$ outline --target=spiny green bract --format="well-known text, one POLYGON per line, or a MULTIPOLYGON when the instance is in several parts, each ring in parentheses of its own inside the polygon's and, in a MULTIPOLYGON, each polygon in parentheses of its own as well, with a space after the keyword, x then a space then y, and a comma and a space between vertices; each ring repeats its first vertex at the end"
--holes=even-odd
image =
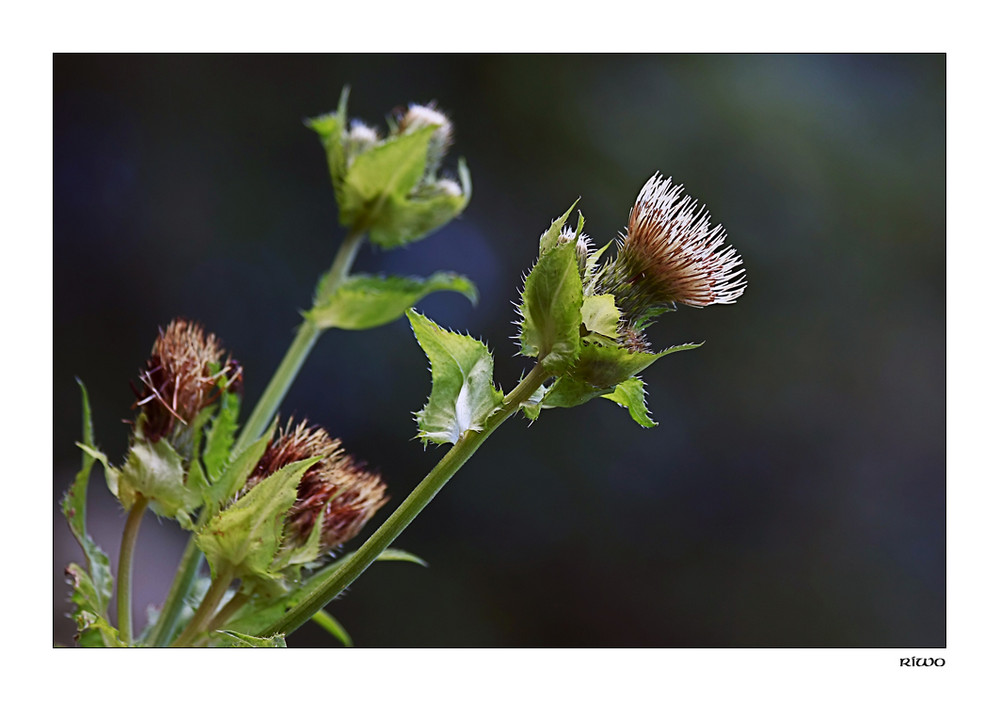
POLYGON ((635 376, 658 359, 676 351, 696 348, 699 344, 684 344, 654 354, 634 348, 622 335, 622 317, 613 294, 597 292, 594 283, 599 258, 608 246, 594 252, 582 230, 582 214, 575 231, 565 226, 572 207, 544 232, 540 239, 538 260, 526 278, 519 311, 522 318, 520 335, 521 355, 538 358, 543 368, 556 378, 552 384, 542 389, 521 408, 529 419, 536 420, 542 408, 578 406, 598 396, 609 399, 628 409, 632 418, 643 427, 655 426, 645 406, 643 383, 635 376))

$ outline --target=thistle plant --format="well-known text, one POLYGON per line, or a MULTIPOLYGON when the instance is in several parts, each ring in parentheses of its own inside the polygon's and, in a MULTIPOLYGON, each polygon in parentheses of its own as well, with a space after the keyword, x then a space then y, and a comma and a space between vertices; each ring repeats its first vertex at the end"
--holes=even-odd
POLYGON ((351 638, 325 609, 376 560, 422 561, 416 556, 390 547, 404 529, 501 424, 518 412, 534 423, 548 409, 573 407, 601 397, 624 407, 640 426, 653 427, 641 373, 659 358, 701 345, 685 342, 656 352, 645 331, 656 318, 683 305, 697 308, 735 302, 747 287, 740 256, 726 244, 724 229, 677 184, 655 173, 641 190, 614 251, 593 245, 581 213, 569 224, 576 202, 541 233, 537 259, 525 276, 517 305, 518 353, 533 363, 508 393, 494 379, 493 355, 483 341, 443 328, 414 308, 428 293, 455 291, 476 302, 476 288, 466 277, 448 271, 421 278, 351 272, 363 240, 385 250, 418 242, 463 212, 471 195, 471 179, 464 161, 458 160, 456 175, 447 175, 445 163, 456 133, 450 119, 434 105, 414 105, 389 117, 384 133, 348 115, 346 88, 336 111, 307 121, 323 144, 345 235, 330 267, 318 280, 315 294, 286 355, 246 420, 241 422, 243 367, 223 350, 221 341, 194 322, 178 318, 162 329, 138 378, 128 453, 115 462, 98 449, 91 426, 87 391, 83 386, 83 467, 63 499, 63 511, 85 555, 85 564, 68 566, 80 646, 283 646, 287 636, 312 619, 348 645, 351 638), (385 482, 325 429, 304 420, 278 419, 281 402, 317 338, 327 329, 361 331, 405 317, 430 364, 431 388, 427 402, 414 416, 422 443, 451 445, 433 469, 355 551, 343 552, 389 500, 385 482), (137 536, 146 510, 175 521, 191 535, 166 600, 138 635, 132 625, 131 572, 137 536), (116 575, 104 551, 88 536, 85 517, 86 493, 91 469, 100 462, 109 488, 127 512, 116 575), (116 613, 108 612, 113 592, 117 593, 116 613))

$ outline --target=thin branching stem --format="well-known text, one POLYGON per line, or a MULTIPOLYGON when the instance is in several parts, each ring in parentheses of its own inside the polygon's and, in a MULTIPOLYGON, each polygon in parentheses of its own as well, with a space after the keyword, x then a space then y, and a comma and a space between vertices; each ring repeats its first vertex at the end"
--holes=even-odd
POLYGON ((195 612, 187 626, 171 646, 182 647, 190 645, 198 636, 206 631, 210 622, 214 619, 215 611, 234 579, 234 569, 231 565, 221 569, 212 582, 201 603, 195 612))
MULTIPOLYGON (((237 455, 262 434, 275 415, 289 388, 323 330, 306 318, 299 327, 295 338, 243 428, 233 448, 232 455, 237 455)), ((332 295, 347 279, 363 238, 363 231, 352 231, 345 237, 329 270, 322 280, 321 286, 317 293, 317 301, 332 295)))
POLYGON ((129 512, 123 532, 119 560, 117 580, 117 619, 119 634, 125 644, 131 644, 132 640, 131 596, 132 586, 132 569, 133 557, 140 526, 149 501, 146 497, 139 496, 129 512))
POLYGON ((243 592, 237 592, 218 612, 208 625, 208 630, 212 631, 220 629, 250 600, 250 596, 243 592))

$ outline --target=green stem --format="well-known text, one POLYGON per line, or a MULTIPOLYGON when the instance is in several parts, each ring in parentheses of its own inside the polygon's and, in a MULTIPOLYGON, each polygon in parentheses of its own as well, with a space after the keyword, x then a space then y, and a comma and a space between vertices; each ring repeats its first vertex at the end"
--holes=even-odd
POLYGON ((231 565, 220 571, 213 580, 200 605, 185 629, 171 646, 178 647, 188 646, 206 629, 206 625, 212 620, 218 606, 234 578, 234 569, 231 565))
MULTIPOLYGON (((287 391, 322 331, 306 319, 300 327, 285 356, 243 428, 231 452, 230 456, 237 456, 263 433, 275 414, 287 391)), ((175 578, 156 625, 150 636, 151 645, 159 647, 167 645, 175 629, 185 598, 189 595, 203 556, 196 546, 192 535, 185 550, 175 578)), ((322 279, 322 283, 317 295, 318 300, 333 294, 346 279, 355 260, 363 239, 364 231, 350 231, 341 244, 330 268, 322 279)), ((200 519, 195 534, 205 521, 200 519)))
MULTIPOLYGON (((238 455, 251 443, 260 437, 272 419, 313 346, 323 330, 307 319, 300 326, 294 340, 243 428, 232 450, 232 455, 238 455)), ((345 282, 363 240, 363 231, 352 231, 345 237, 329 270, 322 280, 321 286, 315 298, 321 300, 333 294, 345 282)))
POLYGON ((129 512, 123 532, 119 558, 117 582, 117 621, 120 637, 125 644, 132 644, 131 598, 132 566, 134 552, 140 526, 149 500, 141 495, 133 505, 129 512))
MULTIPOLYGON (((177 627, 178 619, 193 586, 201 562, 202 556, 192 535, 189 540, 181 559, 176 576, 162 608, 156 623, 148 638, 149 645, 155 647, 164 647, 170 642, 177 627)), ((192 533, 197 533, 207 520, 209 512, 204 509, 192 533)))
POLYGON ((219 611, 211 621, 207 627, 209 631, 214 631, 222 628, 250 599, 249 595, 238 591, 219 611))
POLYGON ((399 535, 427 505, 444 485, 475 452, 497 427, 518 409, 521 403, 527 401, 550 375, 539 363, 503 401, 501 408, 487 419, 483 431, 467 430, 441 460, 395 511, 341 567, 335 570, 324 584, 290 610, 279 620, 258 635, 267 638, 280 633, 288 635, 308 621, 318 611, 347 588, 399 535))

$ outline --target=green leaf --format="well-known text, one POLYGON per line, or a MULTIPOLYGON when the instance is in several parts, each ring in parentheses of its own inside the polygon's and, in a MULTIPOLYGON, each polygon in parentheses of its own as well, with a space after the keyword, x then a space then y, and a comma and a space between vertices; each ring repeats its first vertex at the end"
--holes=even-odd
POLYGON ((189 490, 186 484, 186 475, 181 458, 164 438, 154 443, 139 441, 131 445, 129 455, 121 469, 118 488, 118 496, 126 510, 132 507, 138 493, 150 499, 150 509, 160 516, 183 519, 201 504, 202 493, 196 490, 189 490))
POLYGON ((326 152, 328 165, 337 201, 341 202, 343 198, 343 181, 346 171, 346 161, 343 146, 343 133, 347 123, 347 117, 346 110, 350 87, 346 86, 342 90, 338 110, 306 121, 306 125, 318 134, 326 152))
POLYGON ((379 219, 380 211, 386 202, 392 199, 402 200, 417 184, 423 175, 426 164, 427 148, 432 134, 436 127, 431 126, 382 142, 358 155, 344 177, 342 195, 339 201, 341 225, 355 230, 371 228, 379 219))
POLYGON ((351 275, 329 298, 317 302, 316 306, 304 315, 320 329, 335 328, 356 330, 372 328, 389 323, 403 316, 408 309, 428 294, 438 291, 453 291, 461 293, 475 305, 477 298, 477 291, 473 283, 463 276, 448 272, 439 272, 426 279, 393 276, 379 277, 364 275, 351 275))
POLYGON ((581 311, 583 324, 589 331, 615 340, 618 335, 618 328, 620 321, 620 310, 616 307, 614 296, 610 294, 604 294, 584 297, 581 311))
MULTIPOLYGON (((377 558, 378 561, 400 561, 414 563, 425 567, 429 567, 427 562, 418 556, 404 550, 399 549, 387 548, 377 558)), ((347 556, 352 554, 346 554, 341 560, 346 560, 347 556)))
MULTIPOLYGON (((87 493, 90 473, 96 457, 92 454, 84 451, 81 469, 62 499, 61 509, 72 533, 80 545, 86 558, 88 571, 93 582, 97 614, 102 615, 106 613, 112 592, 113 580, 110 568, 109 558, 87 533, 86 522, 87 493)), ((83 443, 93 447, 94 439, 88 394, 83 382, 77 379, 82 394, 83 418, 83 443)))
POLYGON ((268 648, 286 648, 286 644, 284 636, 280 635, 265 638, 252 636, 247 634, 234 631, 224 630, 215 632, 209 635, 209 637, 217 647, 228 648, 253 648, 257 647, 268 648))
POLYGON ((413 309, 406 313, 418 342, 431 362, 432 388, 427 404, 416 415, 419 430, 418 435, 425 444, 429 441, 436 443, 455 443, 466 430, 481 431, 488 416, 502 404, 503 394, 493 386, 493 358, 488 349, 482 342, 465 335, 445 330, 413 309))
POLYGON ((230 452, 235 441, 235 434, 238 428, 237 421, 240 409, 240 398, 237 393, 225 391, 222 395, 218 412, 206 434, 206 443, 202 459, 208 478, 212 483, 216 482, 223 473, 230 452))
POLYGON ((519 310, 523 318, 520 338, 522 355, 539 358, 543 368, 555 375, 561 374, 573 364, 580 350, 581 307, 583 300, 581 283, 574 241, 569 241, 552 247, 543 253, 525 281, 522 303, 519 310))
MULTIPOLYGON (((573 209, 577 206, 579 199, 577 199, 562 216, 552 221, 551 226, 541 235, 539 243, 539 252, 540 256, 544 254, 557 245, 562 229, 565 225, 573 209)), ((575 232, 578 235, 580 231, 575 232)))
POLYGON ((469 193, 464 191, 460 194, 455 194, 429 186, 420 189, 406 197, 394 196, 386 199, 379 211, 378 216, 370 222, 369 239, 376 245, 386 249, 408 244, 423 238, 450 221, 464 210, 469 200, 469 193))
POLYGON ((646 407, 644 383, 641 379, 633 377, 619 384, 612 393, 601 396, 616 403, 623 407, 627 408, 632 419, 641 426, 651 428, 657 425, 651 418, 646 407))
POLYGON ((214 516, 197 534, 196 541, 215 574, 225 566, 233 566, 240 577, 259 576, 269 579, 275 577, 271 567, 280 546, 284 527, 285 516, 297 497, 297 488, 303 473, 320 459, 315 457, 287 465, 258 483, 232 505, 214 516))
POLYGON ((102 596, 98 591, 93 581, 85 570, 77 564, 71 564, 65 569, 73 590, 71 600, 75 607, 72 615, 77 624, 78 631, 77 640, 80 645, 86 647, 117 647, 124 646, 116 629, 109 624, 104 616, 104 604, 102 604, 102 596))
POLYGON ((312 620, 322 628, 336 638, 346 647, 353 647, 352 639, 346 630, 334 617, 324 610, 320 609, 312 616, 312 620))

